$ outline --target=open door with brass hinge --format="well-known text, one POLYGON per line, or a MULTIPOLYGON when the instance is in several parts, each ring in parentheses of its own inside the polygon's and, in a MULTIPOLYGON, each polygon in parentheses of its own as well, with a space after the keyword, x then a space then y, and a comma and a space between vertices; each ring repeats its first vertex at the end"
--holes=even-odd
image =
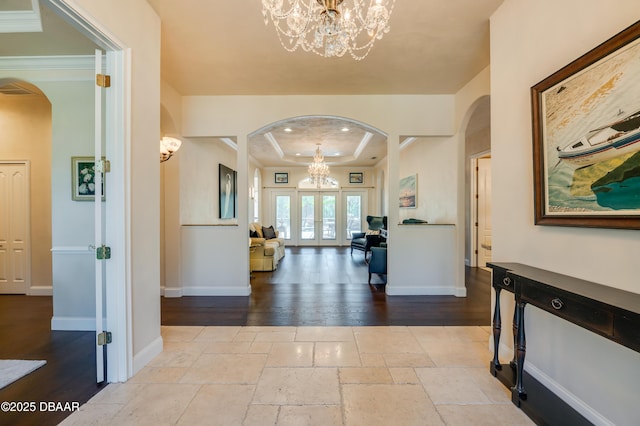
POLYGON ((104 92, 110 85, 109 76, 103 72, 103 54, 102 50, 95 50, 95 71, 96 75, 95 94, 95 124, 94 155, 95 173, 94 177, 95 189, 94 211, 95 229, 95 303, 96 325, 96 361, 97 383, 103 383, 106 379, 107 354, 106 345, 111 343, 111 333, 105 329, 106 317, 106 308, 105 304, 106 298, 105 286, 107 269, 105 264, 111 256, 110 249, 106 242, 105 222, 105 211, 108 200, 106 196, 106 186, 107 182, 106 175, 109 170, 109 163, 106 157, 105 136, 104 92))

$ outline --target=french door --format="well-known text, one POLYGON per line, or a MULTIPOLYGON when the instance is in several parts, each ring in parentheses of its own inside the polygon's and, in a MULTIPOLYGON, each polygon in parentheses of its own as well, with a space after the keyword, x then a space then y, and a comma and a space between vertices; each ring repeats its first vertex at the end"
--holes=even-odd
POLYGON ((292 245, 313 246, 342 246, 350 244, 352 232, 362 232, 366 227, 365 217, 367 213, 367 191, 332 191, 292 190, 273 192, 271 198, 273 209, 273 223, 278 231, 280 237, 290 241, 292 245))
POLYGON ((344 210, 342 216, 344 219, 345 229, 344 242, 347 246, 350 242, 353 232, 361 232, 367 228, 362 224, 366 224, 365 219, 367 202, 366 191, 350 191, 348 192, 343 192, 343 202, 344 210))
POLYGON ((339 245, 341 236, 338 220, 340 210, 338 192, 309 192, 305 191, 299 193, 299 216, 300 220, 299 225, 299 245, 310 245, 314 246, 327 245, 339 245))

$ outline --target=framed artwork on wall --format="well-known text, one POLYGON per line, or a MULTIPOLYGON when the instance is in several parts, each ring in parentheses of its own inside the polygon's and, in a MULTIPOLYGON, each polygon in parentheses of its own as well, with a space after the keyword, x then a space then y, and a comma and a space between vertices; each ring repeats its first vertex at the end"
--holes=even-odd
POLYGON ((414 174, 401 179, 400 178, 399 187, 400 191, 399 196, 399 208, 417 208, 417 174, 414 174))
POLYGON ((349 175, 349 183, 352 184, 362 184, 364 180, 362 172, 350 172, 349 175))
MULTIPOLYGON (((94 157, 83 157, 77 156, 71 158, 72 184, 72 200, 77 201, 94 201, 96 192, 95 181, 96 174, 94 157)), ((104 174, 102 174, 102 201, 106 201, 105 190, 105 183, 104 174)))
POLYGON ((287 184, 288 182, 288 173, 286 172, 276 172, 274 175, 274 182, 278 184, 287 184))
POLYGON ((640 25, 639 21, 556 72, 531 88, 533 141, 535 221, 537 225, 571 226, 640 229, 640 84, 640 25))
POLYGON ((219 219, 231 219, 236 217, 237 189, 236 190, 237 172, 230 168, 220 163, 219 166, 219 219))

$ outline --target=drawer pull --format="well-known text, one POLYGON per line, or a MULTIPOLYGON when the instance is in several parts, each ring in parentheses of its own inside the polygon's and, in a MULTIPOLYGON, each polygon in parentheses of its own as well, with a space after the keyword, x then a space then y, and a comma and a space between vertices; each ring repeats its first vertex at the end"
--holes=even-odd
POLYGON ((564 303, 558 298, 555 298, 551 300, 551 305, 554 309, 559 310, 563 308, 564 307, 564 303))
POLYGON ((509 286, 511 285, 511 281, 510 277, 504 277, 503 279, 503 283, 505 286, 509 286))

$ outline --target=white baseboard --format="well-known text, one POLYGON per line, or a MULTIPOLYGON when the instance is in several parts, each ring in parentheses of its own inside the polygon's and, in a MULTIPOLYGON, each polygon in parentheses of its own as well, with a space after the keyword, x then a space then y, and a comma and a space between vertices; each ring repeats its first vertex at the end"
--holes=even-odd
POLYGON ((131 377, 132 377, 136 374, 158 355, 163 352, 163 340, 161 336, 158 336, 155 340, 133 356, 133 363, 132 367, 133 369, 131 377))
MULTIPOLYGON (((550 391, 556 395, 588 420, 595 425, 614 425, 591 407, 555 381, 530 362, 525 362, 525 370, 533 377, 550 391)), ((499 359, 502 364, 508 364, 513 358, 513 348, 503 343, 503 339, 509 339, 511 344, 513 337, 510 327, 507 334, 504 328, 502 328, 499 347, 499 359)), ((493 354, 493 336, 490 334, 489 345, 489 349, 493 354)))
POLYGON ((58 317, 54 316, 51 320, 51 329, 55 331, 95 331, 96 328, 95 325, 96 320, 95 317, 58 317))
POLYGON ((212 287, 183 287, 181 296, 249 296, 251 293, 251 288, 249 284, 245 287, 230 286, 212 287))
MULTIPOLYGON (((386 288, 386 294, 391 296, 396 295, 457 295, 457 291, 462 289, 450 287, 424 287, 402 286, 394 286, 387 283, 386 288)), ((466 289, 463 290, 466 296, 466 289)))
POLYGON ((51 285, 45 286, 46 285, 41 286, 35 285, 37 286, 31 286, 28 293, 31 296, 52 296, 53 294, 53 290, 51 285))
POLYGON ((168 298, 178 298, 183 296, 183 288, 181 287, 165 287, 161 288, 161 295, 168 298))
POLYGON ((461 287, 463 288, 458 287, 454 289, 456 290, 455 291, 454 295, 457 297, 466 297, 467 295, 467 291, 466 287, 461 287))
POLYGON ((573 394, 535 366, 529 362, 525 362, 524 365, 527 372, 547 388, 588 420, 595 425, 614 426, 614 424, 573 394))

